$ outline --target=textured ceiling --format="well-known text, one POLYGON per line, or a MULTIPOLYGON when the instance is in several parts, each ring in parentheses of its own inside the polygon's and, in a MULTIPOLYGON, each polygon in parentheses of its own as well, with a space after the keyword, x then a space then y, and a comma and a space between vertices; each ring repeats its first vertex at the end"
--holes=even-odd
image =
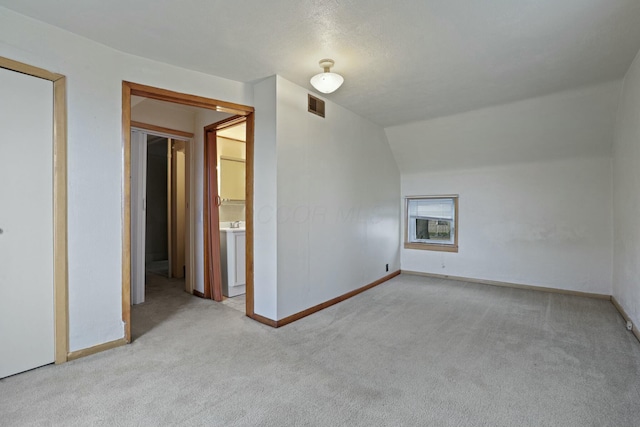
POLYGON ((336 61, 334 71, 343 74, 346 81, 342 88, 327 97, 347 108, 384 126, 437 117, 597 83, 622 77, 640 48, 640 0, 408 0, 396 2, 385 0, 243 0, 233 1, 211 0, 0 0, 0 5, 92 39, 119 50, 238 81, 250 82, 276 74, 310 89, 309 78, 320 70, 317 61, 328 56, 336 61))

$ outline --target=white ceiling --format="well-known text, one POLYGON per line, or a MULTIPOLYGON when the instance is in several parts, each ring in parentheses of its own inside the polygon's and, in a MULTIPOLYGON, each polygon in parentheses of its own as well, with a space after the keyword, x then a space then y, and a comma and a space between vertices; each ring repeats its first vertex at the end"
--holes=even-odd
POLYGON ((328 56, 336 61, 334 71, 343 74, 346 81, 342 88, 328 97, 343 106, 384 126, 432 118, 621 78, 640 48, 640 0, 444 0, 269 0, 224 1, 220 0, 0 0, 0 5, 92 39, 119 50, 238 81, 251 82, 276 74, 310 89, 309 78, 319 71, 317 61, 328 56))

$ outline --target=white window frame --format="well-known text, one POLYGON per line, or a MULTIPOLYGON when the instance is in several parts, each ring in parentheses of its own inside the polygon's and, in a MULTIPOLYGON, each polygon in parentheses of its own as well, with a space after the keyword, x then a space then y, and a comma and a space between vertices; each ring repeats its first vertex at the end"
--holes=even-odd
POLYGON ((458 253, 458 220, 459 216, 458 201, 459 195, 434 195, 430 196, 405 196, 405 234, 404 245, 405 249, 413 249, 452 252, 458 253), (415 217, 410 217, 410 203, 415 201, 426 200, 439 200, 437 199, 451 201, 453 206, 452 219, 452 229, 453 237, 451 242, 434 242, 416 239, 416 229, 415 224, 412 228, 413 221, 419 219, 415 217))

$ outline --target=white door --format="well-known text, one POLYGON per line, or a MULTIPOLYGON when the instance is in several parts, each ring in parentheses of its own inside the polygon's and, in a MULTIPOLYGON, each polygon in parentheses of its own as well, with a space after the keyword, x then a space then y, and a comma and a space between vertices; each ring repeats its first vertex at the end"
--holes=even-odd
POLYGON ((134 130, 131 133, 131 249, 132 259, 131 264, 131 298, 132 304, 139 304, 145 302, 145 249, 146 217, 146 185, 147 153, 147 134, 134 130))
POLYGON ((0 68, 0 227, 1 231, 0 238, 0 378, 54 362, 54 324, 53 245, 53 82, 0 68))

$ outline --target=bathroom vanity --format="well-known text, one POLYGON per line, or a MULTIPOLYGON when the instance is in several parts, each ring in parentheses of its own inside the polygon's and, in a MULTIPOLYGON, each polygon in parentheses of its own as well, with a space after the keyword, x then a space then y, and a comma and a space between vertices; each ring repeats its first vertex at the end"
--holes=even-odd
POLYGON ((224 296, 231 297, 244 294, 246 290, 246 271, 245 264, 246 232, 245 228, 220 228, 220 235, 221 263, 222 291, 224 296))

